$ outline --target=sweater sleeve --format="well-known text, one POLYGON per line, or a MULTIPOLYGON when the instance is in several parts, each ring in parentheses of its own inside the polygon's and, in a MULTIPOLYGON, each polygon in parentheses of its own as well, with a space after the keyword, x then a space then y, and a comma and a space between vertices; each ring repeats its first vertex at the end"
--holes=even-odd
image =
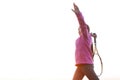
POLYGON ((75 13, 77 17, 79 24, 80 27, 83 35, 84 35, 84 37, 88 38, 88 33, 87 26, 84 20, 84 18, 81 12, 79 10, 79 13, 75 13))

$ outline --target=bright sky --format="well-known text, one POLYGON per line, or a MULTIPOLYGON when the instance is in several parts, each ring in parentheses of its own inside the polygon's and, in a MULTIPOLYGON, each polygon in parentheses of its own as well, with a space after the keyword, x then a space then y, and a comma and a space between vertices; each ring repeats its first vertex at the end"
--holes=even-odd
POLYGON ((71 80, 73 76, 74 72, 76 68, 74 65, 75 65, 74 55, 75 45, 75 41, 78 36, 77 29, 79 25, 78 24, 76 17, 72 11, 71 10, 73 7, 73 2, 75 2, 79 7, 84 16, 86 22, 90 26, 91 30, 91 32, 96 32, 98 36, 97 39, 97 46, 100 54, 103 60, 104 68, 103 74, 101 78, 107 77, 105 78, 112 77, 119 77, 120 75, 119 70, 120 72, 120 62, 119 64, 120 59, 119 57, 120 52, 119 48, 120 42, 119 33, 120 35, 119 26, 120 28, 119 20, 120 22, 119 0, 63 0, 1 0, 0 3, 0 78, 3 79, 8 78, 8 79, 5 80, 10 80, 9 78, 15 78, 19 79, 21 78, 25 80, 27 79, 25 78, 36 78, 36 80, 40 78, 43 80, 48 80, 53 79, 58 80, 71 80))

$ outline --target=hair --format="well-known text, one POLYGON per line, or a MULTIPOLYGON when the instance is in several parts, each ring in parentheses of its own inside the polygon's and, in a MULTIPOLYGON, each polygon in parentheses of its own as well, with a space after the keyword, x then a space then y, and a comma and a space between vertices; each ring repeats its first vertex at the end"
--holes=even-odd
MULTIPOLYGON (((90 32, 90 28, 89 25, 86 24, 86 26, 88 30, 88 32, 90 32)), ((78 31, 79 29, 81 27, 78 27, 78 31)))
POLYGON ((89 32, 90 32, 90 28, 89 25, 86 24, 88 31, 89 32))

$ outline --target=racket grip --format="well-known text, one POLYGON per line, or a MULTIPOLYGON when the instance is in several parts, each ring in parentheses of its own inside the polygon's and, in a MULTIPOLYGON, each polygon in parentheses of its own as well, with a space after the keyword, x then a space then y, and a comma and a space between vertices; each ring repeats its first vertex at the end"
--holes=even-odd
POLYGON ((94 43, 96 43, 96 37, 94 37, 94 43))
POLYGON ((96 33, 93 33, 94 37, 94 43, 96 43, 96 37, 97 37, 96 33))

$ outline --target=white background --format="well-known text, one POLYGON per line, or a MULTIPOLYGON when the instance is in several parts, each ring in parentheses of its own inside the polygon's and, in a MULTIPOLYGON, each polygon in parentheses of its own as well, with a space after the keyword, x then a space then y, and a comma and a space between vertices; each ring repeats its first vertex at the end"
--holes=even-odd
POLYGON ((97 45, 98 49, 103 61, 104 67, 103 76, 102 74, 101 78, 115 77, 116 78, 120 76, 120 72, 119 74, 120 68, 120 62, 119 64, 120 59, 119 57, 120 51, 119 47, 120 43, 120 39, 119 33, 120 35, 119 26, 120 28, 119 20, 120 22, 119 0, 1 0, 0 3, 0 79, 7 80, 9 80, 13 78, 17 79, 30 80, 40 79, 45 80, 55 79, 64 80, 71 80, 73 76, 76 67, 73 65, 75 65, 74 56, 75 45, 75 41, 78 36, 78 34, 77 29, 79 25, 77 21, 76 17, 72 11, 71 10, 73 7, 73 2, 75 2, 79 7, 84 16, 86 23, 90 26, 91 30, 91 32, 96 32, 98 36, 97 39, 97 45))

